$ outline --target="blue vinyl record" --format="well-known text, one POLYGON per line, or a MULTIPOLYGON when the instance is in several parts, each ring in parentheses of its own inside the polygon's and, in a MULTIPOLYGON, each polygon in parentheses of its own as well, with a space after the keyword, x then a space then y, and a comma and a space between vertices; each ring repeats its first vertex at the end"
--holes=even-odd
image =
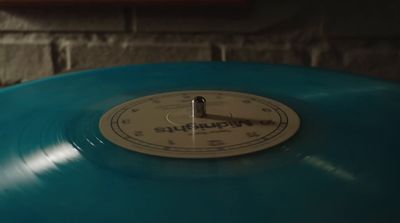
POLYGON ((292 66, 239 63, 205 63, 179 63, 130 66, 77 72, 26 83, 0 90, 0 222, 137 222, 146 223, 175 222, 223 222, 400 222, 400 139, 400 84, 367 77, 331 71, 292 66), (207 111, 227 114, 228 122, 223 116, 213 115, 213 122, 178 122, 174 120, 187 119, 186 112, 192 107, 179 104, 192 100, 191 92, 207 95, 207 111), (150 108, 172 111, 165 118, 170 124, 158 125, 156 111, 150 108), (254 114, 258 119, 235 118, 254 114), (271 120, 262 119, 263 112, 270 114, 271 120), (135 120, 126 117, 138 114, 135 120), (183 137, 172 140, 171 135, 183 137))

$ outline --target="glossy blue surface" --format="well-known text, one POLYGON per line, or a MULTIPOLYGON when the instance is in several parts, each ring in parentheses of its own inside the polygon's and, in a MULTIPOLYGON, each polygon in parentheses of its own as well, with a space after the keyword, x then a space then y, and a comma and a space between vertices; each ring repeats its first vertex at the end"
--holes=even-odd
POLYGON ((400 84, 330 71, 296 67, 259 64, 225 63, 182 63, 132 66, 75 73, 32 82, 0 90, 0 222, 9 222, 203 222, 400 222, 400 138, 400 84), (102 114, 113 106, 130 99, 151 94, 172 91, 195 89, 213 89, 246 92, 275 99, 288 105, 298 113, 302 121, 301 129, 292 139, 272 149, 238 157, 206 160, 188 160, 153 157, 125 150, 108 142, 98 131, 98 122, 102 114))

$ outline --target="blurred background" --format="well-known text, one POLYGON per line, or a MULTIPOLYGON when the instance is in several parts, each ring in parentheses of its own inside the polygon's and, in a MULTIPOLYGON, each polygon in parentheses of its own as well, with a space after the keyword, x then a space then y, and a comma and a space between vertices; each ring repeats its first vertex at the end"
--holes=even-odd
POLYGON ((0 87, 8 86, 35 79, 70 71, 130 64, 188 61, 238 61, 298 65, 332 69, 383 78, 396 81, 400 81, 400 1, 358 1, 354 0, 344 1, 327 0, 323 1, 309 0, 296 1, 292 0, 249 0, 246 5, 221 4, 211 6, 199 5, 160 5, 156 4, 135 6, 129 5, 107 5, 37 6, 33 4, 22 7, 0 7, 0 87))

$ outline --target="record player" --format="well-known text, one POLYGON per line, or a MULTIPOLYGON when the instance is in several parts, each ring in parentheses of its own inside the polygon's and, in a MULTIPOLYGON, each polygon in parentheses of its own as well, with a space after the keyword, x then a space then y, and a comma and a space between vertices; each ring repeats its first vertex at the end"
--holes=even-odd
POLYGON ((29 82, 0 90, 1 113, 0 120, 0 214, 2 222, 238 222, 398 222, 400 207, 399 141, 400 111, 400 87, 398 83, 333 71, 293 66, 246 63, 199 62, 138 65, 77 72, 29 82))

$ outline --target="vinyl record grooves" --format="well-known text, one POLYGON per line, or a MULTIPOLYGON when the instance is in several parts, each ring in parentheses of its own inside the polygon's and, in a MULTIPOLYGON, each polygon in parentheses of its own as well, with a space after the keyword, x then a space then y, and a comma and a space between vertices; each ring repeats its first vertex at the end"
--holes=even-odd
MULTIPOLYGON (((140 65, 88 71, 54 77, 0 90, 0 102, 2 106, 0 122, 0 218, 2 222, 280 222, 399 222, 400 179, 399 168, 400 85, 395 83, 330 71, 289 66, 237 63, 178 63, 171 64, 140 65), (126 137, 146 145, 160 141, 162 150, 187 148, 191 155, 198 148, 220 151, 229 156, 207 157, 173 157, 146 153, 146 146, 137 152, 125 143, 119 144, 101 131, 101 119, 123 111, 125 105, 132 105, 129 115, 113 124, 127 124, 122 130, 131 131, 126 137), (298 124, 291 135, 265 149, 256 147, 243 153, 226 153, 232 140, 248 149, 247 137, 257 144, 270 139, 265 137, 278 121, 280 112, 264 117, 261 111, 266 106, 255 102, 266 99, 285 106, 298 116, 299 122, 291 116, 283 125, 298 124), (181 92, 195 92, 199 94, 207 90, 207 116, 198 118, 190 115, 192 94, 185 99, 181 92), (251 95, 249 100, 218 97, 219 92, 231 92, 235 95, 251 95), (165 94, 173 95, 171 103, 159 99, 165 94), (191 142, 191 135, 200 140, 191 142), (135 111, 146 108, 141 115, 135 111), (135 102, 145 103, 137 108, 135 102)), ((105 119, 105 125, 113 125, 111 121, 105 119)))

